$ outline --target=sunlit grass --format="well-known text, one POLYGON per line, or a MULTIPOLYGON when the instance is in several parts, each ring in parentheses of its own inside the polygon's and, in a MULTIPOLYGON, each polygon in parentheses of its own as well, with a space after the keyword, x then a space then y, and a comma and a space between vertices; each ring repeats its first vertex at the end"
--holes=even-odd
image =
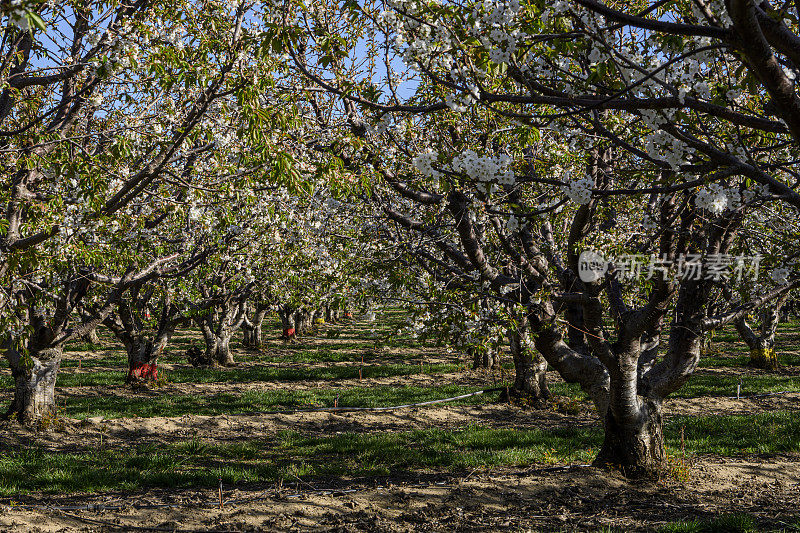
MULTIPOLYGON (((166 394, 157 390, 143 393, 139 396, 111 396, 91 397, 71 396, 59 401, 59 411, 64 416, 78 419, 97 416, 108 418, 143 417, 163 416, 168 417, 190 414, 204 415, 240 414, 262 411, 317 407, 333 407, 338 398, 338 407, 380 407, 422 402, 466 394, 484 388, 446 385, 441 387, 391 386, 357 387, 336 389, 270 390, 249 390, 239 394, 231 393, 220 393, 204 395, 190 394, 166 394)), ((479 404, 497 400, 498 392, 459 400, 450 404, 462 405, 479 404)))

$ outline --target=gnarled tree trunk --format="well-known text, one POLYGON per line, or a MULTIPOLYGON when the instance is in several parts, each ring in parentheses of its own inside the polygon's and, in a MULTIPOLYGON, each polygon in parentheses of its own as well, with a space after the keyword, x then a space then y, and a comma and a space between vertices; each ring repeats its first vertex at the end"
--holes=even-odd
POLYGON ((765 307, 760 310, 760 318, 761 322, 758 333, 752 329, 744 316, 734 322, 736 328, 741 337, 750 349, 750 365, 759 368, 769 370, 777 370, 779 365, 775 345, 775 339, 781 311, 788 297, 788 291, 784 296, 776 300, 773 305, 765 307))
POLYGON ((489 369, 495 368, 498 363, 498 359, 495 354, 491 353, 489 350, 485 350, 471 346, 467 348, 467 353, 472 357, 473 363, 472 368, 474 370, 482 368, 489 369))
POLYGON ((531 349, 528 331, 527 319, 517 320, 517 326, 509 329, 507 333, 515 371, 515 377, 512 389, 509 392, 513 398, 523 399, 536 405, 541 405, 551 396, 546 381, 547 362, 540 354, 531 349))
POLYGON ((95 328, 92 328, 83 338, 83 340, 94 345, 100 345, 100 340, 95 328))
POLYGON ((156 347, 153 342, 142 334, 136 337, 126 348, 128 353, 128 374, 125 382, 130 383, 154 381, 158 378, 157 360, 166 342, 163 343, 160 347, 156 347))
POLYGON ((242 324, 243 334, 243 346, 250 349, 259 350, 263 345, 263 332, 262 334, 263 323, 268 310, 267 306, 256 306, 252 321, 248 320, 246 315, 242 324))
POLYGON ((34 426, 56 413, 55 394, 56 381, 62 358, 62 347, 50 348, 37 351, 31 351, 26 355, 21 354, 16 348, 7 345, 7 358, 10 364, 14 381, 14 395, 13 400, 4 417, 8 419, 14 419, 25 426, 34 426))
POLYGON ((296 316, 295 314, 295 310, 287 306, 281 306, 278 310, 278 314, 281 321, 282 329, 282 337, 285 339, 294 339, 297 334, 297 325, 295 321, 296 316))
POLYGON ((219 304, 205 315, 198 317, 197 322, 203 334, 206 346, 202 363, 213 366, 234 366, 235 362, 230 347, 230 341, 234 333, 244 323, 245 313, 245 303, 240 299, 237 303, 231 299, 219 304))
POLYGON ((158 379, 158 358, 170 340, 178 324, 185 320, 167 296, 160 305, 160 314, 156 330, 149 329, 142 317, 149 319, 149 303, 151 294, 141 294, 137 291, 132 291, 130 298, 122 298, 118 304, 119 316, 109 315, 103 322, 122 343, 125 347, 128 359, 128 372, 125 383, 131 384, 151 382, 158 379))
POLYGON ((206 363, 212 366, 234 366, 235 362, 230 347, 230 340, 232 336, 232 332, 228 331, 224 331, 217 335, 213 333, 206 335, 204 331, 204 337, 206 341, 205 355, 204 355, 206 363))
POLYGON ((296 334, 301 335, 308 333, 311 329, 313 322, 314 312, 305 308, 301 308, 294 312, 294 319, 296 334))
MULTIPOLYGON (((661 401, 637 396, 632 404, 623 409, 608 408, 603 419, 604 440, 600 451, 593 464, 597 466, 616 468, 622 471, 627 477, 640 477, 649 475, 661 468, 665 459, 662 426, 661 401)), ((612 396, 617 388, 612 385, 612 396)))

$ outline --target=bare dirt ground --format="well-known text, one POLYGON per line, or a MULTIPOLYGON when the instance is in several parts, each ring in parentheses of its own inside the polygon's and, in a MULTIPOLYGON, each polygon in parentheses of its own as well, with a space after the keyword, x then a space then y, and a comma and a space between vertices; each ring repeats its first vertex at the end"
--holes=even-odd
POLYGON ((747 512, 778 528, 787 523, 800 498, 800 456, 725 459, 702 457, 690 468, 688 481, 665 480, 634 484, 618 476, 587 467, 482 470, 458 476, 422 474, 413 479, 339 480, 336 484, 263 487, 226 491, 223 495, 225 502, 220 510, 218 490, 160 491, 98 497, 27 498, 25 504, 67 507, 63 510, 50 509, 0 508, 0 528, 6 531, 33 532, 94 531, 131 530, 135 527, 171 531, 465 531, 590 530, 610 526, 627 531, 651 531, 668 522, 684 518, 706 518, 732 512, 747 512), (91 510, 68 509, 89 503, 105 506, 91 510))

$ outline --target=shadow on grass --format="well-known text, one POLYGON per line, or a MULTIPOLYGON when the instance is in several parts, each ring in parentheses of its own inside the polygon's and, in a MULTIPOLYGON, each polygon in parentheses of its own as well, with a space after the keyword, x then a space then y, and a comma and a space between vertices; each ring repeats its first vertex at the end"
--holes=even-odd
MULTIPOLYGON (((527 430, 497 429, 469 425, 455 431, 437 428, 401 432, 345 433, 321 437, 305 436, 293 431, 284 431, 270 438, 219 444, 194 439, 172 444, 153 444, 116 448, 94 448, 84 452, 50 453, 40 448, 3 451, 0 457, 0 495, 10 495, 34 491, 57 492, 95 492, 139 489, 149 487, 214 487, 221 477, 226 485, 257 482, 261 483, 300 478, 323 478, 390 475, 401 476, 425 470, 460 472, 482 467, 501 466, 523 467, 535 464, 585 463, 590 462, 603 440, 600 428, 572 427, 550 430, 527 430)), ((686 452, 731 455, 742 453, 780 453, 800 450, 800 413, 779 412, 756 416, 708 417, 672 421, 664 428, 668 447, 674 454, 680 441, 680 428, 685 426, 686 452)))

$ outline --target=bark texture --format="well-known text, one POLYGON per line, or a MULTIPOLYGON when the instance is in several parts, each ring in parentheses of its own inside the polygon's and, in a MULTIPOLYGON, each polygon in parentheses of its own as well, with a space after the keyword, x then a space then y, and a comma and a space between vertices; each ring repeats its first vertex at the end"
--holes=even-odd
POLYGON ((637 407, 630 412, 621 413, 613 409, 608 410, 603 421, 604 429, 604 440, 600 451, 593 464, 597 466, 618 469, 625 475, 632 478, 648 476, 662 468, 665 457, 663 439, 661 405, 656 399, 637 398, 637 407))
POLYGON ((263 345, 263 325, 268 309, 266 306, 256 306, 252 321, 249 320, 245 314, 242 326, 243 332, 243 346, 248 349, 259 350, 263 345))
POLYGON ((509 393, 512 397, 507 399, 518 399, 536 406, 542 406, 550 396, 549 390, 546 379, 547 362, 539 353, 532 350, 528 332, 527 321, 523 320, 519 321, 517 327, 511 328, 507 333, 515 371, 515 377, 513 385, 509 393))
POLYGON ((750 365, 759 368, 773 371, 778 369, 779 365, 777 353, 775 347, 775 341, 777 329, 783 307, 788 296, 788 292, 784 297, 780 298, 772 305, 762 308, 759 312, 760 324, 758 328, 752 328, 745 316, 740 317, 734 324, 740 336, 750 349, 750 365))
POLYGON ((95 327, 95 329, 91 329, 84 337, 85 342, 86 342, 90 343, 94 345, 98 345, 100 344, 100 340, 98 335, 95 327))
POLYGON ((63 350, 59 347, 46 349, 24 355, 10 347, 9 361, 13 361, 12 367, 12 376, 14 380, 14 398, 5 415, 6 419, 13 419, 26 426, 34 426, 55 415, 56 411, 55 396, 55 387, 63 350))
POLYGON ((245 307, 243 301, 233 301, 229 300, 214 306, 204 315, 196 319, 205 340, 205 348, 203 359, 197 362, 203 365, 214 366, 236 366, 230 346, 231 339, 236 330, 243 324, 245 316, 245 307))

